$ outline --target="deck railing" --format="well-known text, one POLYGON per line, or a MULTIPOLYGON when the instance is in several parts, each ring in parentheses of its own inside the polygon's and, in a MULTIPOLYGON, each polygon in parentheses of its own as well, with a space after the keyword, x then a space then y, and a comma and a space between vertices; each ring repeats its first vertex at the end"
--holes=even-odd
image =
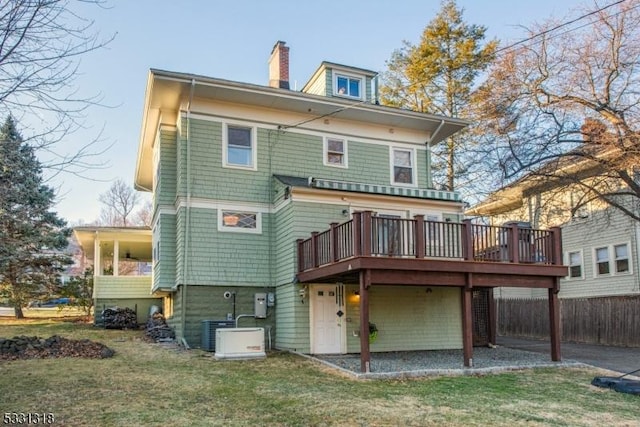
POLYGON ((560 229, 542 230, 519 227, 515 224, 507 227, 472 224, 469 219, 460 223, 425 220, 423 215, 417 215, 412 219, 405 219, 375 216, 369 211, 354 213, 352 220, 339 224, 333 222, 328 230, 321 232, 312 232, 310 239, 298 239, 298 271, 303 271, 332 263, 355 256, 377 256, 411 258, 439 258, 481 262, 494 262, 548 264, 561 264, 560 229))

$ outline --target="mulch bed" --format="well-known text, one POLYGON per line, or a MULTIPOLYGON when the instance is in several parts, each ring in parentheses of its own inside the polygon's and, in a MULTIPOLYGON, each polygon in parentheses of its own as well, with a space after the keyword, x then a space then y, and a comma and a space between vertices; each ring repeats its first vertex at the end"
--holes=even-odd
POLYGON ((4 338, 0 338, 0 360, 36 359, 49 358, 75 357, 90 358, 108 358, 113 356, 115 351, 101 343, 92 341, 87 339, 79 340, 72 340, 55 335, 48 338, 40 338, 36 336, 31 337, 25 336, 18 336, 8 339, 4 338))

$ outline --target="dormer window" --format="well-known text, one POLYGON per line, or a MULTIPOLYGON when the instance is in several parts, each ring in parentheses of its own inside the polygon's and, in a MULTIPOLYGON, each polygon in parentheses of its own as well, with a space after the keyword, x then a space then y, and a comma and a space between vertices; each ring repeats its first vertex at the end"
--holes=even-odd
POLYGON ((334 94, 340 96, 362 99, 362 78, 351 76, 336 74, 334 85, 334 94))

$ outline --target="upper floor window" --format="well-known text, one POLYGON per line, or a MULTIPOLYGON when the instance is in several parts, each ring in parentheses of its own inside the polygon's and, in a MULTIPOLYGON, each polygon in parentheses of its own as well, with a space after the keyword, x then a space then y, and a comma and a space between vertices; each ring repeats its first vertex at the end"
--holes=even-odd
POLYGON ((362 79, 357 77, 341 75, 336 75, 335 81, 335 85, 334 94, 344 96, 356 98, 362 98, 362 92, 361 88, 362 84, 362 79))
POLYGON ((416 173, 415 166, 415 151, 411 149, 406 149, 392 148, 391 153, 391 166, 392 184, 410 185, 414 186, 416 181, 415 174, 416 173))
POLYGON ((218 212, 218 231, 228 231, 252 233, 261 233, 261 214, 258 212, 253 212, 234 210, 220 209, 218 212))
POLYGON ((347 146, 346 141, 342 139, 332 138, 325 138, 324 145, 324 165, 334 166, 347 167, 347 146))
POLYGON ((608 247, 595 248, 596 273, 598 275, 606 275, 610 274, 609 257, 609 251, 608 247))
POLYGON ((252 169, 256 170, 256 145, 255 141, 256 137, 254 128, 232 125, 227 125, 224 127, 225 131, 223 145, 223 156, 224 166, 252 169))
POLYGON ((615 273, 627 273, 630 271, 629 266, 629 253, 627 244, 614 245, 615 263, 615 273))
POLYGON ((569 274, 568 276, 570 279, 581 278, 583 277, 583 266, 582 255, 581 251, 573 251, 568 253, 569 274))

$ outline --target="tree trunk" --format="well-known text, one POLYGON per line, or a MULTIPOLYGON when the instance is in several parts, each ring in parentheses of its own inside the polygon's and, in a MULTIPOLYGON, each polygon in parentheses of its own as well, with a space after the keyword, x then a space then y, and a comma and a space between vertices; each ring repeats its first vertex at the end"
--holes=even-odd
POLYGON ((21 306, 14 306, 14 310, 16 319, 22 319, 24 318, 24 314, 21 306))

